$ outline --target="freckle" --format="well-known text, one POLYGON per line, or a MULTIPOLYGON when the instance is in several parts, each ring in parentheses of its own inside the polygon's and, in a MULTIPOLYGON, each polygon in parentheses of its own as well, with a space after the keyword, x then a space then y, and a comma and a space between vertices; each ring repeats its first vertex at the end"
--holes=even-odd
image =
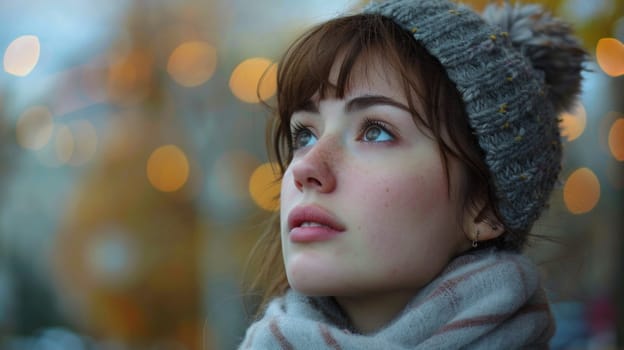
POLYGON ((385 190, 388 194, 389 191, 389 188, 387 187, 386 186, 385 190))
POLYGON ((389 204, 388 206, 388 202, 384 202, 384 207, 388 208, 389 204))

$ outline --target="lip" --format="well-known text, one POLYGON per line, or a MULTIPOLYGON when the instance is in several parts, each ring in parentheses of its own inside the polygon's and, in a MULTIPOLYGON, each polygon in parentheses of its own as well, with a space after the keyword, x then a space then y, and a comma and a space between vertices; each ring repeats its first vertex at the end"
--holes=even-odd
POLYGON ((328 211, 318 206, 311 205, 305 206, 297 206, 288 214, 288 221, 289 237, 292 242, 300 243, 315 242, 327 240, 345 231, 345 226, 332 214, 328 211), (306 222, 314 222, 323 226, 310 226, 302 227, 301 225, 306 222))

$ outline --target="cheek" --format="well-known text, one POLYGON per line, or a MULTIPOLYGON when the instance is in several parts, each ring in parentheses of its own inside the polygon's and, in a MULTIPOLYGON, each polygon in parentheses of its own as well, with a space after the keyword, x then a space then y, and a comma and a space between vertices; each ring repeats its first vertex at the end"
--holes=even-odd
POLYGON ((359 207, 360 223, 358 229, 366 232, 366 244, 370 249, 370 253, 386 261, 395 261, 399 265, 412 261, 415 253, 420 255, 433 253, 429 246, 435 244, 435 238, 441 233, 452 229, 450 224, 455 218, 452 214, 450 202, 448 198, 446 180, 436 166, 428 171, 409 174, 399 172, 373 179, 353 179, 359 187, 365 189, 356 203, 369 203, 359 207), (402 261, 401 257, 405 257, 406 261, 402 261))
POLYGON ((368 203, 362 212, 365 218, 384 218, 385 223, 419 222, 419 218, 425 219, 431 215, 436 216, 438 212, 446 212, 449 201, 445 178, 438 171, 414 174, 408 174, 397 171, 397 173, 373 178, 362 177, 353 179, 353 186, 359 188, 359 199, 353 203, 368 203))

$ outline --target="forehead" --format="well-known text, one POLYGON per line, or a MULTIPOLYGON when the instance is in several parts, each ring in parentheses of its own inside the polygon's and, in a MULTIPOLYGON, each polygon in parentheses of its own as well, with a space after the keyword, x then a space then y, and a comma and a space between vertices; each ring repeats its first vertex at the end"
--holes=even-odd
POLYGON ((332 64, 328 79, 330 86, 337 86, 339 81, 339 75, 348 73, 348 77, 344 89, 344 97, 368 95, 382 95, 390 97, 401 102, 406 102, 405 89, 405 85, 400 75, 394 67, 376 50, 363 53, 359 56, 351 67, 344 68, 345 52, 340 53, 332 64), (349 72, 343 72, 343 69, 349 69, 349 72))

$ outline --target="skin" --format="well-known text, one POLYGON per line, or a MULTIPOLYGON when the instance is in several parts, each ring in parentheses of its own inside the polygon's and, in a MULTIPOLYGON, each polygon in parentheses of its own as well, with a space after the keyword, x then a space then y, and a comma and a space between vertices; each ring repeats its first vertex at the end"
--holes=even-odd
MULTIPOLYGON (((462 178, 462 169, 453 158, 449 157, 451 192, 448 188, 442 160, 435 142, 421 131, 406 108, 408 104, 396 73, 373 58, 365 68, 363 62, 355 66, 346 96, 342 99, 312 100, 309 108, 293 113, 291 126, 298 125, 301 129, 294 134, 296 147, 293 159, 283 177, 281 195, 281 235, 285 267, 290 287, 306 295, 334 296, 357 329, 363 333, 373 332, 392 320, 418 291, 440 273, 453 257, 469 249, 472 237, 467 237, 463 232, 474 232, 470 223, 457 222, 459 206, 456 191, 462 178), (293 208, 302 205, 316 205, 328 211, 344 225, 345 231, 329 239, 318 242, 296 243, 290 241, 287 217, 293 208)), ((335 64, 329 80, 336 82, 339 64, 335 64)))

